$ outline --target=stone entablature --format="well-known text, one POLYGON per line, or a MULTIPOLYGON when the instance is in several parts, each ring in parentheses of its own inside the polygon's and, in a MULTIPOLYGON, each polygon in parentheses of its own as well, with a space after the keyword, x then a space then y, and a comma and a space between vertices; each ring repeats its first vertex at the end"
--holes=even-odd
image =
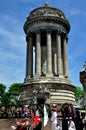
POLYGON ((40 23, 36 23, 29 27, 26 32, 28 36, 30 33, 37 33, 37 31, 41 31, 39 32, 46 31, 46 33, 48 29, 49 31, 49 29, 53 32, 60 32, 64 34, 64 35, 67 34, 67 31, 64 26, 60 25, 56 23, 52 23, 48 22, 50 23, 44 22, 40 23))

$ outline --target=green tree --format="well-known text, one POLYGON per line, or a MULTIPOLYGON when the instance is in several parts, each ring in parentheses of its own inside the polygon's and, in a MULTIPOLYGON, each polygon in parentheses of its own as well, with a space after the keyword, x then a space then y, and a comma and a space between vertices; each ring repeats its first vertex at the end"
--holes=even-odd
POLYGON ((23 85, 23 83, 13 83, 9 88, 8 92, 16 94, 20 95, 19 94, 21 93, 21 89, 23 85))
POLYGON ((4 84, 0 83, 0 106, 2 106, 2 100, 4 93, 5 95, 6 86, 4 84))
POLYGON ((13 105, 17 105, 17 107, 20 103, 20 102, 19 98, 21 93, 21 89, 23 85, 23 83, 13 83, 9 88, 8 92, 10 95, 10 104, 13 105))
POLYGON ((81 105, 83 105, 84 93, 82 89, 83 88, 77 87, 76 88, 75 94, 75 98, 77 105, 83 106, 81 105))
POLYGON ((2 105, 2 106, 6 106, 4 107, 9 108, 10 102, 10 97, 9 93, 5 92, 2 97, 1 99, 2 105))
POLYGON ((4 84, 0 83, 0 96, 1 96, 5 93, 6 87, 4 84))

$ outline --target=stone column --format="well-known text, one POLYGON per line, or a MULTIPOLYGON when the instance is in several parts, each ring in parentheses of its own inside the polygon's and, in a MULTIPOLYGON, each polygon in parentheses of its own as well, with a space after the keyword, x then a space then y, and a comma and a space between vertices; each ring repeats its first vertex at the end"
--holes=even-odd
POLYGON ((28 53, 29 48, 29 44, 27 36, 26 39, 27 43, 26 48, 26 79, 29 78, 29 59, 28 61, 29 57, 28 59, 29 55, 29 51, 28 53))
POLYGON ((62 75, 62 65, 61 52, 62 54, 61 49, 61 36, 60 32, 57 32, 56 37, 57 50, 57 73, 59 76, 62 75))
POLYGON ((36 76, 40 76, 41 74, 41 39, 40 32, 37 32, 36 37, 36 76))
POLYGON ((54 57, 54 74, 57 75, 57 54, 55 52, 54 57))
POLYGON ((46 76, 49 77, 53 76, 52 75, 52 53, 51 40, 51 31, 49 30, 47 30, 47 72, 46 76))
POLYGON ((29 78, 33 76, 33 47, 32 38, 30 34, 29 37, 28 35, 26 39, 27 43, 27 55, 26 58, 27 56, 26 61, 26 78, 29 78))
POLYGON ((67 79, 68 75, 68 59, 67 46, 67 39, 68 38, 64 37, 63 42, 63 63, 64 71, 64 75, 67 79))

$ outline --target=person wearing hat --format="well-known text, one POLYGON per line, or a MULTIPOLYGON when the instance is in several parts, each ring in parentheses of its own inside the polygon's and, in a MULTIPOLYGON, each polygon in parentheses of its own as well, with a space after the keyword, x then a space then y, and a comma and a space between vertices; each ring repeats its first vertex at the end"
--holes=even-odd
POLYGON ((55 108, 52 108, 51 113, 51 118, 52 126, 52 130, 57 130, 57 112, 55 108))

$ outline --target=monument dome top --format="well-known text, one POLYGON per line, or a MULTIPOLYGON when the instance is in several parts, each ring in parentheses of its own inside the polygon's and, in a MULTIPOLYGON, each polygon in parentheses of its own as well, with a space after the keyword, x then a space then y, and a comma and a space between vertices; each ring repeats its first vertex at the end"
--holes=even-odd
POLYGON ((31 12, 29 16, 27 18, 31 19, 37 17, 43 16, 52 17, 52 16, 60 18, 68 21, 66 17, 62 11, 57 8, 55 8, 48 5, 50 4, 46 3, 44 3, 46 4, 42 7, 37 8, 32 11, 31 12))
POLYGON ((24 30, 27 30, 27 27, 29 27, 35 23, 44 22, 54 23, 64 26, 68 33, 70 29, 70 25, 68 20, 63 12, 57 8, 49 6, 48 2, 47 4, 46 2, 45 5, 41 7, 39 7, 31 11, 27 18, 27 19, 24 25, 24 30))

